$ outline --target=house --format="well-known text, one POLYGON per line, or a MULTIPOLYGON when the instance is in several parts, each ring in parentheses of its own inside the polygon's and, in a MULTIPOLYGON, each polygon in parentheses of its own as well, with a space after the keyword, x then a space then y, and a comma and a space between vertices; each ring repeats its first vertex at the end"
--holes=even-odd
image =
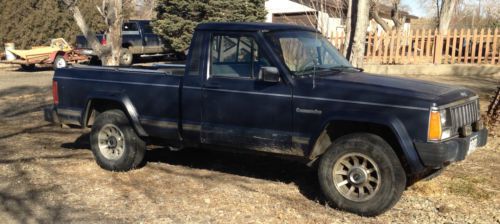
MULTIPOLYGON (((330 37, 335 32, 339 33, 345 31, 345 23, 347 11, 346 6, 343 5, 341 0, 334 0, 330 1, 320 0, 267 0, 265 3, 265 7, 268 13, 266 17, 266 22, 295 24, 313 27, 320 31, 328 37, 330 37)), ((379 9, 379 16, 392 27, 394 24, 391 18, 391 7, 380 4, 379 9)), ((404 18, 405 22, 403 26, 403 31, 409 31, 412 18, 413 19, 418 18, 404 11, 400 11, 400 15, 404 18)), ((367 30, 369 32, 376 32, 379 34, 383 31, 382 27, 371 18, 370 24, 367 30)))

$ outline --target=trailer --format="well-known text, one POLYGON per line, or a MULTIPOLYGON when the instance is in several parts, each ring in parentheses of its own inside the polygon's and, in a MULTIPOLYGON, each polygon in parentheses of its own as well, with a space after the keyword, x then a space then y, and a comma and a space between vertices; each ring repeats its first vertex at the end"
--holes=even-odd
POLYGON ((13 60, 1 60, 0 63, 11 64, 19 64, 23 70, 29 71, 34 69, 36 65, 51 65, 55 69, 66 67, 68 64, 79 63, 85 62, 89 60, 89 57, 80 53, 78 50, 74 50, 63 38, 56 38, 51 40, 50 46, 40 46, 34 47, 29 50, 7 50, 17 57, 13 60))

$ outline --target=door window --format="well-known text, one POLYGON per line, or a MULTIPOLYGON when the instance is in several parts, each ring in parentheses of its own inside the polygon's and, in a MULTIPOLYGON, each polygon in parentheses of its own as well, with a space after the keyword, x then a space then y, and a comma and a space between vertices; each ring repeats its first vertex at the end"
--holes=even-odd
POLYGON ((258 44, 253 37, 246 35, 238 35, 216 34, 212 36, 210 51, 210 76, 219 77, 247 78, 252 79, 256 78, 261 66, 269 66, 269 60, 260 53, 258 44))

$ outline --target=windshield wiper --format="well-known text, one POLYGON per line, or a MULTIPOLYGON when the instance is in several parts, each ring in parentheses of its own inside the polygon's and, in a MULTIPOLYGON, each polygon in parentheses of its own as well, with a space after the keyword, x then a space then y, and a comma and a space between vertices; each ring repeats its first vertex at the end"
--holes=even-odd
POLYGON ((357 70, 360 72, 363 72, 364 70, 364 69, 356 67, 348 66, 340 65, 342 66, 335 66, 328 68, 329 70, 338 71, 344 71, 348 69, 352 69, 357 70))
POLYGON ((330 68, 320 67, 309 67, 311 68, 294 73, 298 76, 304 76, 308 75, 312 72, 320 72, 329 71, 330 68))

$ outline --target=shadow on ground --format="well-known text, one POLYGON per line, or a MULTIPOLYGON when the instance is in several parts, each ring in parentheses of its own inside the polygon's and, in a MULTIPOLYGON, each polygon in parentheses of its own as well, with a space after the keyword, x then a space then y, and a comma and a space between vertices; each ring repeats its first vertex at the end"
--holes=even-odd
MULTIPOLYGON (((300 193, 310 200, 317 201, 324 205, 326 201, 319 189, 320 189, 315 168, 309 167, 302 163, 268 154, 254 153, 231 152, 223 150, 219 150, 200 148, 188 148, 178 151, 172 151, 166 147, 156 147, 148 150, 145 156, 145 163, 160 163, 178 166, 215 171, 235 175, 285 183, 288 184, 292 183, 298 186, 300 193)), ((89 133, 80 135, 74 142, 61 144, 62 148, 73 150, 90 150, 89 133)), ((160 172, 168 172, 162 169, 154 169, 160 172)))

